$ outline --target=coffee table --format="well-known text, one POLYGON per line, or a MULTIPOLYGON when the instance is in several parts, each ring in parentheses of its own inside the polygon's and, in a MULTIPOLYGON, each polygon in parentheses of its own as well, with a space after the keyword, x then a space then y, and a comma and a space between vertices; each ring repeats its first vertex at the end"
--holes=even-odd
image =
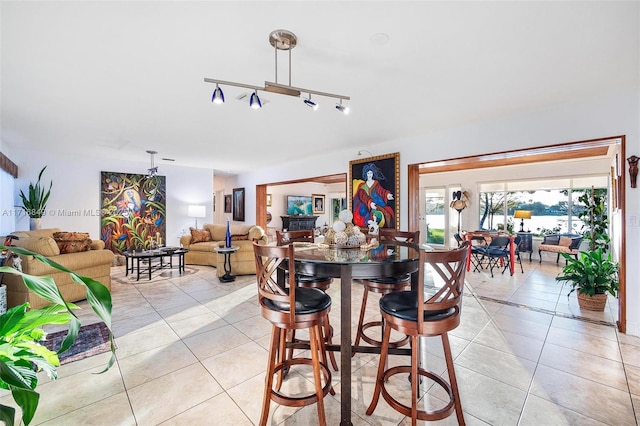
POLYGON ((129 272, 133 273, 135 271, 137 275, 135 280, 139 281, 141 273, 141 261, 143 265, 143 269, 145 265, 148 273, 148 279, 151 280, 152 276, 152 272, 159 270, 173 268, 173 256, 177 254, 178 260, 178 270, 179 274, 183 273, 185 269, 184 255, 188 252, 188 249, 182 248, 165 247, 160 249, 140 251, 126 251, 122 253, 126 259, 126 271, 125 275, 128 276, 129 272), (166 257, 168 257, 168 262, 164 262, 166 257), (157 263, 152 263, 155 259, 157 263))
POLYGON ((224 255, 224 268, 225 274, 218 279, 222 282, 233 282, 236 277, 231 275, 231 254, 237 252, 240 248, 237 246, 226 247, 222 246, 223 247, 218 247, 214 249, 217 253, 220 253, 224 255))

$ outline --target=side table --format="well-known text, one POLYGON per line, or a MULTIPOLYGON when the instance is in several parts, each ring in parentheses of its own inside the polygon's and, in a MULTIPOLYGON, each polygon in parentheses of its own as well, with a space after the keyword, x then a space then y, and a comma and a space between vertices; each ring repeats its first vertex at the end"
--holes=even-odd
POLYGON ((215 251, 224 255, 224 268, 225 274, 218 279, 222 282, 231 282, 235 280, 235 276, 231 276, 231 254, 237 252, 240 248, 237 246, 233 246, 229 247, 219 247, 215 248, 215 251))

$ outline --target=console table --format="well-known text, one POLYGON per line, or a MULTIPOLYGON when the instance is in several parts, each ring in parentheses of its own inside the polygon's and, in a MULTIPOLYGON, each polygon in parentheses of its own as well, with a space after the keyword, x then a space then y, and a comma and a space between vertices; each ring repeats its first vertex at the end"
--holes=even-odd
POLYGON ((318 216, 308 215, 287 215, 283 216, 280 216, 282 220, 282 224, 283 230, 287 230, 291 231, 315 229, 318 216))

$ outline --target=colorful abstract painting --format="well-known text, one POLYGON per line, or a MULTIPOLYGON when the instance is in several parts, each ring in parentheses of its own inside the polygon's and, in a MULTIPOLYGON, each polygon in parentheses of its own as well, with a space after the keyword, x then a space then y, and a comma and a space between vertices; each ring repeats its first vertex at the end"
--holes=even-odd
POLYGON ((101 176, 101 237, 107 248, 118 254, 128 250, 139 250, 151 248, 160 237, 161 243, 166 242, 166 178, 162 176, 147 177, 146 175, 102 171, 101 176))

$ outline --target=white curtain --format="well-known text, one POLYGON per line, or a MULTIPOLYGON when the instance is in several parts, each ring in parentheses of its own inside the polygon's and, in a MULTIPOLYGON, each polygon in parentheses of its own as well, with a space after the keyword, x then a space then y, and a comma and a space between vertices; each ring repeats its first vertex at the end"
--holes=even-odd
MULTIPOLYGON (((15 231, 15 222, 17 210, 14 204, 14 178, 10 174, 3 170, 0 170, 0 236, 5 236, 15 231)), ((0 240, 0 244, 4 243, 0 240)))

